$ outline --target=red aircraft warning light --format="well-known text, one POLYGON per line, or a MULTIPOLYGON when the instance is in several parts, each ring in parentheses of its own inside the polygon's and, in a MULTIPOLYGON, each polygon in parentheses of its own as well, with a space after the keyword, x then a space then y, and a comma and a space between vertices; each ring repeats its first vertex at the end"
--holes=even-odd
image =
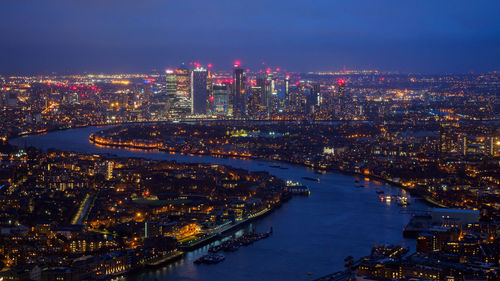
POLYGON ((234 67, 240 67, 241 66, 241 62, 239 60, 235 60, 237 61, 234 61, 234 67))
POLYGON ((337 83, 340 87, 341 86, 345 85, 346 81, 343 79, 338 79, 337 83))

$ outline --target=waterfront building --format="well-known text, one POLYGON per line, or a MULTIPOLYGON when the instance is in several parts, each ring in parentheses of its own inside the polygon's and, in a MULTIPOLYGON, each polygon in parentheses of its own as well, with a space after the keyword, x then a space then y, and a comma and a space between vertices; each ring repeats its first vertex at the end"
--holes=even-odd
POLYGON ((456 226, 475 224, 479 223, 479 210, 453 209, 448 209, 434 208, 432 212, 432 223, 436 224, 456 226))

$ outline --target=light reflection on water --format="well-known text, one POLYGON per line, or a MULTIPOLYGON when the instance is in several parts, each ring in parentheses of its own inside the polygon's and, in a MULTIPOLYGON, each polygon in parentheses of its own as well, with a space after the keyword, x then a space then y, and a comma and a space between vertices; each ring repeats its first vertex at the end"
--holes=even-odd
MULTIPOLYGON (((273 163, 257 160, 216 158, 197 155, 193 156, 164 153, 156 151, 131 151, 122 149, 93 146, 88 140, 89 134, 101 129, 89 127, 15 139, 11 143, 21 145, 33 145, 39 148, 46 149, 53 147, 63 150, 69 150, 86 153, 106 153, 124 157, 141 157, 158 160, 174 160, 182 162, 198 162, 224 164, 254 171, 265 170, 281 178, 297 181, 310 187, 312 194, 308 197, 295 197, 271 214, 251 224, 259 232, 268 231, 271 226, 274 230, 272 236, 233 252, 223 253, 227 258, 221 263, 216 265, 194 265, 193 260, 207 252, 209 245, 189 253, 182 259, 172 264, 126 277, 125 280, 224 280, 244 281, 257 280, 311 280, 342 269, 344 257, 349 256, 359 257, 369 254, 371 247, 376 244, 400 244, 414 248, 415 240, 402 238, 402 230, 412 214, 400 212, 401 208, 397 204, 381 202, 374 189, 382 189, 385 195, 405 195, 400 189, 392 187, 378 181, 373 181, 366 178, 333 173, 319 174, 308 168, 280 163, 286 170, 268 167, 273 163), (320 178, 321 182, 307 181, 301 177, 320 178), (355 178, 360 182, 355 184, 355 178), (313 273, 308 277, 307 272, 313 273)), ((411 200, 411 209, 423 209, 427 207, 419 201, 411 200)), ((242 235, 243 230, 237 233, 242 235)))

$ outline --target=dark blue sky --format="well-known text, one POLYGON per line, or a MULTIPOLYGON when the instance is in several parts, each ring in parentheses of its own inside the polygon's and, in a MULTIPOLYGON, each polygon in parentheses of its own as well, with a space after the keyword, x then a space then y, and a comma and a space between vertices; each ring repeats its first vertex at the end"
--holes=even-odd
POLYGON ((338 70, 344 65, 349 69, 374 69, 410 72, 480 72, 500 69, 500 0, 462 1, 458 0, 245 0, 46 0, 0 0, 0 73, 32 73, 90 71, 145 71, 191 61, 210 62, 217 68, 230 68, 232 60, 239 59, 247 66, 257 68, 263 61, 293 71, 338 70))

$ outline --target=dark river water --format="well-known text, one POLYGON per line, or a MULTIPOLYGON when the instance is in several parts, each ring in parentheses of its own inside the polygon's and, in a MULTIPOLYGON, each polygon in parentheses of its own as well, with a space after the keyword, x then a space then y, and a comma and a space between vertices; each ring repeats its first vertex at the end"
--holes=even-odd
MULTIPOLYGON (((208 246, 189 253, 180 261, 160 268, 128 276, 125 280, 229 280, 233 281, 268 280, 311 280, 343 269, 345 257, 351 255, 357 258, 369 254, 371 247, 377 244, 400 244, 414 249, 416 240, 403 238, 402 231, 411 216, 405 209, 393 203, 381 202, 375 191, 376 188, 385 190, 385 194, 402 194, 401 190, 373 180, 337 173, 317 174, 312 170, 304 167, 285 164, 278 164, 289 169, 280 169, 268 167, 274 164, 266 161, 218 158, 206 156, 194 156, 156 152, 129 151, 125 149, 97 147, 89 142, 88 135, 102 128, 88 127, 25 137, 12 140, 11 143, 23 146, 27 144, 43 149, 53 148, 92 154, 108 153, 122 157, 139 157, 162 160, 174 160, 182 162, 198 162, 224 164, 253 171, 265 170, 281 178, 298 181, 309 186, 311 190, 310 197, 295 197, 271 214, 251 224, 259 232, 267 231, 272 226, 274 231, 272 236, 236 251, 223 254, 227 257, 222 263, 215 265, 196 265, 192 263, 195 258, 207 252, 208 246), (305 180, 301 177, 318 177, 322 181, 314 182, 305 180), (363 187, 355 187, 355 179, 359 179, 363 187)), ((419 210, 428 208, 422 201, 412 199, 409 208, 419 210)))

